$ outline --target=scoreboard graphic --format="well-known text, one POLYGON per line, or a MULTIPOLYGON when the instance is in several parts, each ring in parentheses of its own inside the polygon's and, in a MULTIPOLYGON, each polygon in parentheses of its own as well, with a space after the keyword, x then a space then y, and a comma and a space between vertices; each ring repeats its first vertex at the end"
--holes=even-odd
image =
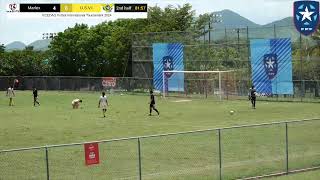
POLYGON ((63 3, 59 4, 55 3, 38 3, 34 4, 30 3, 23 3, 19 4, 13 3, 7 5, 7 16, 14 18, 35 18, 39 17, 43 18, 58 17, 56 18, 73 17, 96 17, 101 18, 105 17, 124 18, 147 18, 147 14, 148 8, 147 4, 139 4, 117 3, 111 3, 105 4, 101 3, 81 4, 74 3, 74 4, 63 3))

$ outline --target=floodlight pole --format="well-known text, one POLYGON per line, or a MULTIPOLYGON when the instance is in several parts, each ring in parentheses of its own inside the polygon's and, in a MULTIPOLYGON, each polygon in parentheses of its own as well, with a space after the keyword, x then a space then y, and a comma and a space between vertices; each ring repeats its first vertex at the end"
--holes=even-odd
POLYGON ((239 48, 240 44, 240 28, 237 28, 236 32, 237 30, 237 44, 238 54, 238 58, 240 55, 240 46, 239 48))
POLYGON ((210 45, 211 43, 211 32, 212 28, 211 23, 220 23, 223 21, 220 19, 218 19, 222 17, 222 15, 220 14, 213 14, 211 18, 211 15, 209 18, 208 29, 209 35, 208 40, 210 45))
POLYGON ((55 33, 49 32, 51 33, 42 33, 42 39, 49 39, 53 40, 58 34, 59 33, 55 33))
MULTIPOLYGON (((210 45, 211 42, 211 20, 209 20, 208 28, 209 30, 209 36, 208 39, 210 45)), ((209 17, 209 19, 210 19, 210 18, 209 17)))

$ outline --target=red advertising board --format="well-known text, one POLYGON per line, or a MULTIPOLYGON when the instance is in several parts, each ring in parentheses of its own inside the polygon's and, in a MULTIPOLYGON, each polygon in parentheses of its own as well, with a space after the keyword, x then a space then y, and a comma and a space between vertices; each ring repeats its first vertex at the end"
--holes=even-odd
POLYGON ((88 144, 84 144, 85 156, 85 163, 86 165, 99 164, 99 148, 98 143, 86 143, 88 144))
POLYGON ((115 87, 116 85, 116 78, 114 77, 103 77, 102 80, 102 86, 105 87, 115 87))

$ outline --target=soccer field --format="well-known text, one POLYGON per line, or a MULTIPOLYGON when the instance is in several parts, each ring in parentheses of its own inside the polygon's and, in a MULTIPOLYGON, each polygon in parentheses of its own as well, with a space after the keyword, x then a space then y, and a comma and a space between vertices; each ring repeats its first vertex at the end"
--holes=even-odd
MULTIPOLYGON (((148 116, 149 97, 141 95, 124 95, 114 94, 108 96, 110 105, 106 118, 102 118, 102 113, 98 107, 99 92, 59 92, 39 91, 41 107, 33 107, 32 91, 17 91, 13 107, 8 107, 8 100, 4 95, 0 97, 0 149, 5 149, 89 141, 158 134, 197 130, 248 124, 315 118, 320 117, 320 103, 257 102, 257 109, 252 110, 248 101, 220 101, 197 99, 192 99, 188 102, 175 102, 179 99, 172 98, 162 99, 157 96, 156 100, 160 115, 148 116), (82 99, 81 109, 73 110, 71 106, 71 101, 76 98, 82 99), (230 110, 236 111, 233 115, 229 114, 230 110)), ((142 142, 143 162, 142 172, 145 179, 180 179, 192 179, 199 177, 206 179, 217 176, 218 169, 216 139, 216 132, 208 132, 204 133, 183 135, 171 137, 147 139, 142 142)), ((284 132, 281 125, 267 128, 262 127, 250 129, 246 128, 227 131, 222 138, 223 144, 224 170, 226 180, 241 176, 259 175, 279 169, 284 169, 284 132), (257 146, 258 142, 264 144, 257 146), (258 163, 262 167, 257 167, 258 163)), ((108 179, 126 178, 137 179, 136 153, 136 142, 119 142, 112 144, 115 149, 108 147, 102 153, 109 153, 108 162, 113 162, 112 166, 101 164, 95 169, 91 167, 89 172, 83 164, 82 147, 61 149, 49 151, 50 157, 55 160, 50 164, 53 179, 87 179, 91 177, 105 179, 104 169, 108 169, 108 179), (65 158, 71 162, 64 162, 65 158), (60 157, 59 153, 65 154, 60 157)), ((290 133, 293 146, 290 152, 291 161, 290 168, 300 168, 309 165, 319 165, 316 159, 320 157, 320 144, 318 139, 320 122, 312 124, 304 123, 305 131, 291 127, 290 133)), ((18 169, 21 174, 12 174, 12 176, 23 177, 23 163, 17 163, 13 169, 18 169)), ((32 154, 24 158, 28 159, 38 155, 32 154)), ((32 168, 27 171, 40 171, 32 168)), ((10 180, 10 170, 7 175, 10 180)), ((12 159, 19 159, 12 155, 12 159)))
POLYGON ((314 103, 257 102, 257 109, 254 110, 250 108, 250 101, 224 101, 222 102, 209 100, 193 99, 189 102, 174 102, 182 99, 168 99, 164 100, 156 96, 157 107, 161 114, 157 117, 153 111, 154 116, 148 117, 149 100, 149 96, 129 95, 108 95, 110 106, 108 109, 106 118, 102 118, 101 110, 97 108, 100 93, 72 92, 60 92, 40 91, 40 107, 33 107, 33 101, 32 92, 28 91, 19 92, 18 90, 14 99, 15 106, 11 107, 8 106, 8 99, 4 96, 6 92, 2 92, 3 96, 0 97, 0 125, 0 141, 5 143, 0 143, 0 149, 4 149, 24 147, 52 144, 56 144, 77 142, 126 137, 159 134, 164 133, 205 129, 238 125, 281 121, 288 120, 295 120, 320 117, 320 103, 314 103), (76 98, 80 98, 84 101, 81 105, 81 109, 73 110, 71 106, 71 101, 76 98), (229 114, 229 110, 235 110, 234 116, 229 114))

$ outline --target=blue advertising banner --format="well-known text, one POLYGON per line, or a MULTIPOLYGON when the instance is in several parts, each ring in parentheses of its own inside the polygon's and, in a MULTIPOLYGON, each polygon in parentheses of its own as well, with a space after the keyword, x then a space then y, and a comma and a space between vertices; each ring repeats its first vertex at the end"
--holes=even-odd
POLYGON ((276 94, 293 94, 292 69, 292 61, 291 40, 288 38, 282 38, 280 39, 255 39, 250 41, 251 53, 251 57, 252 79, 253 83, 258 93, 267 95, 276 94))
POLYGON ((183 45, 180 43, 170 43, 172 44, 164 43, 154 43, 153 46, 153 67, 154 65, 153 79, 154 87, 156 90, 163 91, 163 85, 165 85, 165 90, 168 91, 184 91, 184 73, 166 73, 165 76, 165 81, 163 84, 163 71, 174 71, 172 70, 182 71, 184 70, 183 57, 183 45))

